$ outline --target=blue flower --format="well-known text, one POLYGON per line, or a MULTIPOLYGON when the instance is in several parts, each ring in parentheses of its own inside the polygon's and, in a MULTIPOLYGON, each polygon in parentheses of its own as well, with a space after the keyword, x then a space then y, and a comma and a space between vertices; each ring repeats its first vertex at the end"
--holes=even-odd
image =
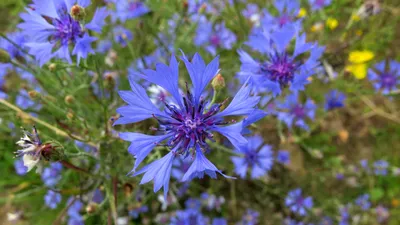
POLYGON ((346 97, 344 94, 336 90, 331 90, 326 96, 325 110, 332 110, 338 108, 344 107, 344 101, 346 97))
POLYGON ((228 224, 226 219, 224 218, 214 218, 212 222, 212 225, 226 225, 228 224))
POLYGON ((50 209, 54 209, 58 207, 57 206, 61 201, 61 194, 58 193, 51 190, 48 190, 48 191, 44 198, 45 199, 45 203, 50 209))
POLYGON ((25 165, 24 167, 24 163, 22 159, 19 159, 14 161, 14 167, 17 174, 23 176, 21 175, 25 175, 28 171, 26 170, 28 169, 25 165))
POLYGON ((380 62, 376 64, 373 68, 368 70, 368 78, 371 82, 376 90, 382 92, 382 94, 389 94, 390 92, 398 90, 398 86, 400 83, 400 64, 396 61, 393 60, 388 63, 388 67, 389 68, 385 69, 385 61, 380 62))
POLYGON ((297 16, 299 12, 300 8, 300 3, 296 0, 275 0, 274 5, 278 12, 277 16, 273 15, 266 10, 263 11, 263 15, 261 19, 261 29, 257 28, 253 30, 253 33, 262 30, 269 32, 271 31, 275 31, 287 26, 295 26, 299 30, 301 26, 301 20, 297 20, 297 16))
POLYGON ((188 181, 196 177, 202 177, 206 174, 216 179, 216 173, 222 174, 203 154, 211 150, 206 140, 213 140, 213 133, 218 132, 227 138, 236 149, 242 145, 247 144, 247 140, 241 135, 242 129, 242 122, 224 121, 224 117, 231 116, 247 115, 253 112, 260 97, 250 96, 251 87, 246 84, 240 89, 230 104, 221 111, 222 104, 216 104, 210 105, 202 95, 207 85, 219 73, 219 63, 217 58, 207 65, 197 53, 191 63, 184 54, 183 59, 192 81, 193 88, 186 87, 186 92, 182 94, 178 86, 178 63, 174 56, 171 57, 170 65, 156 64, 156 70, 143 70, 143 74, 139 74, 142 78, 163 88, 171 94, 171 100, 164 103, 164 110, 161 110, 152 103, 145 90, 130 76, 129 79, 132 91, 119 91, 120 97, 129 104, 116 110, 122 116, 114 124, 125 124, 134 123, 151 118, 156 119, 160 125, 157 136, 126 132, 120 134, 121 139, 132 142, 128 151, 137 158, 132 172, 134 176, 145 173, 141 183, 146 183, 152 180, 155 182, 154 191, 159 190, 163 185, 165 196, 167 192, 173 159, 177 157, 192 157, 193 162, 181 180, 188 181), (162 158, 146 166, 136 173, 135 170, 153 149, 162 142, 170 149, 169 153, 162 158))
POLYGON ((236 150, 236 152, 243 155, 243 157, 233 156, 231 159, 235 166, 235 173, 239 175, 242 179, 246 177, 247 170, 251 168, 251 178, 254 179, 259 178, 267 174, 267 172, 271 170, 273 163, 273 153, 271 149, 271 146, 267 145, 263 145, 263 140, 261 136, 256 136, 248 138, 248 144, 236 150))
POLYGON ((360 206, 363 211, 367 211, 371 206, 371 204, 369 200, 370 197, 369 194, 365 194, 360 196, 355 200, 355 203, 359 206, 360 206))
POLYGON ((42 173, 41 176, 44 183, 47 187, 52 187, 54 186, 60 181, 61 177, 62 164, 57 162, 53 163, 51 163, 50 167, 45 168, 42 173))
POLYGON ((340 208, 340 218, 339 225, 349 225, 349 221, 350 217, 349 211, 350 205, 347 205, 340 208))
POLYGON ((122 26, 117 26, 113 29, 114 37, 114 41, 119 44, 123 47, 125 47, 129 41, 130 41, 133 39, 133 35, 132 32, 127 29, 126 29, 122 26))
POLYGON ((190 225, 194 224, 199 225, 206 225, 207 223, 207 221, 205 217, 200 213, 194 213, 184 210, 186 211, 177 211, 175 216, 171 218, 170 223, 170 225, 190 225))
POLYGON ((387 161, 383 160, 379 160, 374 163, 375 173, 377 175, 383 175, 383 176, 387 175, 387 170, 389 166, 389 163, 387 161))
POLYGON ((115 11, 111 11, 111 15, 112 21, 114 24, 118 20, 122 22, 124 22, 127 20, 137 18, 150 12, 150 9, 145 5, 144 1, 140 0, 106 0, 110 3, 114 3, 115 7, 115 11))
POLYGON ((313 11, 322 9, 323 8, 330 5, 331 4, 331 0, 309 0, 309 2, 311 6, 311 8, 313 11))
POLYGON ((8 54, 9 54, 11 59, 19 59, 24 58, 25 55, 23 51, 21 50, 26 42, 26 38, 24 34, 21 32, 12 32, 14 33, 9 33, 6 35, 8 39, 15 43, 14 44, 9 42, 8 40, 1 38, 0 39, 0 48, 6 50, 8 54), (21 47, 16 47, 16 45, 19 46, 21 47))
POLYGON ((277 108, 282 111, 277 112, 279 120, 283 121, 290 129, 293 124, 303 129, 308 130, 309 128, 305 121, 307 118, 314 119, 316 107, 312 100, 308 99, 305 104, 298 103, 298 95, 294 93, 287 97, 285 102, 278 103, 277 108))
POLYGON ((67 205, 71 205, 70 206, 68 209, 67 213, 69 217, 67 225, 84 225, 83 219, 81 215, 80 216, 80 211, 81 211, 83 207, 83 203, 78 199, 74 199, 72 196, 67 202, 67 205), (74 201, 73 203, 71 202, 74 201))
POLYGON ((246 44, 266 56, 267 60, 256 60, 249 54, 242 50, 237 51, 240 57, 241 65, 239 76, 251 77, 256 86, 256 92, 270 92, 275 96, 281 94, 283 88, 288 87, 293 92, 304 90, 304 86, 309 83, 308 78, 315 73, 315 68, 320 65, 319 59, 325 49, 316 44, 306 43, 306 38, 305 34, 298 34, 294 26, 285 26, 285 27, 271 33, 263 32, 259 32, 251 36, 249 40, 246 44), (289 50, 290 43, 292 39, 296 40, 293 52, 289 50), (307 57, 304 55, 310 55, 307 57))
POLYGON ((138 207, 134 209, 131 209, 129 212, 129 216, 130 216, 135 219, 137 219, 138 218, 140 214, 148 212, 148 207, 147 205, 143 205, 143 206, 138 207))
POLYGON ((313 202, 312 197, 303 197, 302 192, 303 191, 299 188, 289 192, 285 200, 285 203, 287 207, 289 207, 292 212, 297 213, 302 216, 304 216, 307 214, 307 210, 310 210, 313 206, 313 202))
POLYGON ((236 224, 238 225, 254 225, 258 224, 259 220, 259 212, 256 211, 251 209, 247 209, 246 213, 242 216, 242 220, 241 221, 236 224))
POLYGON ((189 198, 185 203, 185 209, 186 211, 191 213, 194 214, 199 213, 201 210, 201 201, 197 199, 191 198, 189 198))
POLYGON ((283 150, 279 150, 277 155, 276 159, 279 163, 284 164, 286 165, 290 163, 290 153, 287 151, 283 150))
POLYGON ((203 46, 211 55, 216 55, 218 49, 227 49, 227 50, 231 49, 233 45, 236 41, 236 35, 228 29, 225 26, 224 22, 213 25, 212 21, 209 21, 204 17, 201 18, 196 33, 195 39, 194 41, 195 45, 199 46, 203 46))
POLYGON ((73 46, 73 55, 77 55, 79 64, 80 57, 86 58, 88 53, 93 53, 90 45, 95 39, 89 36, 86 29, 100 32, 108 13, 104 8, 97 9, 91 22, 85 25, 81 23, 83 18, 79 19, 77 17, 84 15, 84 10, 91 2, 87 0, 36 0, 31 6, 31 8, 26 8, 26 12, 21 14, 23 21, 18 26, 28 38, 26 45, 29 49, 29 53, 35 56, 40 66, 43 65, 51 59, 55 57, 67 60, 70 63, 72 63, 69 46, 73 46))

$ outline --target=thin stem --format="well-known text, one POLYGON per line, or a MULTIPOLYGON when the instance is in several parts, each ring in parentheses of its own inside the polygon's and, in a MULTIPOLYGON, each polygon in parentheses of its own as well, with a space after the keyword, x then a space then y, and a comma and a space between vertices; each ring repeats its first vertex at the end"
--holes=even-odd
POLYGON ((70 163, 64 160, 60 161, 60 163, 64 166, 68 168, 76 171, 82 173, 89 175, 93 175, 91 174, 87 171, 70 163))
POLYGON ((53 225, 57 225, 60 224, 61 221, 64 216, 68 210, 74 203, 74 202, 78 199, 74 197, 72 201, 65 207, 57 217, 55 221, 51 224, 53 225))
POLYGON ((242 156, 244 155, 235 152, 228 148, 224 146, 214 142, 210 142, 209 145, 212 147, 228 153, 233 155, 242 156))
MULTIPOLYGON (((9 102, 4 99, 0 99, 0 104, 2 104, 15 111, 22 117, 24 118, 28 118, 37 123, 55 132, 55 134, 64 137, 71 138, 71 135, 48 123, 38 118, 34 117, 27 113, 22 110, 16 106, 9 102)), ((93 147, 96 147, 96 144, 90 142, 85 143, 93 147)), ((82 139, 83 141, 83 138, 79 138, 82 139)))

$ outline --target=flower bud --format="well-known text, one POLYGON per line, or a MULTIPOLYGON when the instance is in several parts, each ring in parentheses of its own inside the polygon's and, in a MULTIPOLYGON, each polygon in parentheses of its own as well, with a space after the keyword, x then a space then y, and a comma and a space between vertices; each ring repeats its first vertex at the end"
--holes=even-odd
POLYGON ((70 14, 73 19, 77 21, 81 21, 85 18, 86 14, 85 9, 82 7, 78 5, 75 5, 71 7, 70 14))
POLYGON ((89 214, 95 213, 98 207, 98 204, 93 202, 90 202, 86 207, 86 212, 89 214))
POLYGON ((39 95, 39 93, 37 91, 33 90, 28 92, 29 97, 33 100, 37 98, 39 95))
POLYGON ((48 69, 52 72, 54 72, 55 71, 57 67, 55 63, 51 63, 48 67, 48 69))
POLYGON ((70 95, 67 95, 64 100, 67 105, 69 105, 73 103, 74 101, 74 97, 70 95))
POLYGON ((218 91, 223 89, 226 85, 225 86, 225 81, 221 74, 219 74, 212 80, 211 84, 214 89, 214 90, 218 91))
POLYGON ((11 58, 8 52, 3 49, 0 49, 0 63, 9 63, 11 62, 11 58))
POLYGON ((53 142, 48 142, 42 145, 41 154, 45 160, 53 162, 64 160, 65 158, 64 150, 62 146, 60 144, 53 142))
POLYGON ((68 112, 66 116, 69 120, 72 120, 74 118, 74 114, 72 112, 68 112))

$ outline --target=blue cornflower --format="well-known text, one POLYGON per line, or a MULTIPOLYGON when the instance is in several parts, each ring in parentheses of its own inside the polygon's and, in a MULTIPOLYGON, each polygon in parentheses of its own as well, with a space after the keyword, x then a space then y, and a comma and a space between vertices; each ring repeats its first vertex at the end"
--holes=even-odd
POLYGON ((306 38, 305 34, 298 34, 294 26, 285 26, 285 27, 271 33, 263 32, 259 32, 251 36, 249 40, 246 44, 266 56, 266 60, 256 60, 246 52, 242 50, 237 51, 240 57, 241 65, 240 71, 237 75, 246 77, 250 76, 256 85, 256 92, 270 92, 275 96, 279 95, 284 87, 288 87, 292 91, 297 91, 304 90, 304 86, 309 83, 308 78, 315 73, 315 68, 320 65, 319 59, 325 49, 316 44, 306 43, 306 38), (293 53, 289 48, 292 39, 296 40, 293 53))
POLYGON ((90 43, 97 39, 88 35, 87 29, 100 33, 102 27, 105 23, 105 19, 108 15, 106 8, 98 8, 95 12, 92 21, 87 24, 82 24, 83 18, 85 14, 85 8, 90 4, 90 0, 35 0, 30 8, 26 8, 26 12, 21 14, 21 18, 25 21, 18 25, 18 26, 29 39, 26 45, 29 49, 29 53, 35 56, 40 66, 44 64, 54 57, 64 59, 72 63, 69 46, 73 46, 72 55, 77 55, 77 63, 79 64, 81 58, 86 58, 88 54, 94 52, 90 43))
POLYGON ((188 158, 176 158, 173 163, 172 174, 172 176, 178 180, 181 180, 186 172, 187 172, 191 164, 191 160, 188 158))
POLYGON ((200 225, 205 225, 207 224, 207 220, 206 219, 200 212, 196 213, 194 213, 184 210, 186 211, 177 211, 175 216, 171 218, 170 223, 170 225, 189 225, 193 224, 200 225))
POLYGON ((74 201, 70 207, 68 209, 67 213, 69 217, 67 225, 84 225, 83 219, 81 215, 80 216, 80 211, 81 211, 83 207, 83 203, 78 199, 73 200, 75 199, 72 197, 67 201, 67 205, 70 205, 72 201, 74 201))
POLYGON ((93 193, 92 202, 99 204, 104 200, 104 197, 103 193, 99 190, 101 189, 96 189, 93 193))
POLYGON ((309 0, 309 2, 311 6, 311 8, 313 11, 322 9, 323 8, 330 5, 331 4, 331 0, 309 0))
POLYGON ((259 220, 259 212, 256 211, 251 209, 247 209, 246 213, 243 215, 241 221, 236 224, 239 225, 254 225, 258 224, 259 220))
POLYGON ((201 18, 196 33, 195 37, 194 42, 196 46, 203 46, 211 55, 216 55, 218 49, 227 49, 227 50, 231 49, 233 45, 236 41, 236 36, 231 30, 227 29, 224 22, 213 25, 212 21, 209 21, 204 17, 201 18))
POLYGON ((9 54, 11 59, 19 59, 24 58, 25 55, 21 48, 23 48, 23 46, 26 42, 26 37, 23 33, 18 31, 18 32, 9 33, 6 35, 8 39, 9 39, 14 42, 14 44, 9 42, 9 41, 2 38, 0 38, 0 48, 6 50, 8 54, 9 54), (19 46, 21 47, 16 47, 19 46))
POLYGON ((218 211, 220 211, 221 207, 225 202, 225 198, 222 196, 216 197, 218 196, 207 194, 209 193, 202 193, 201 195, 201 199, 203 203, 209 211, 210 210, 215 209, 218 211))
POLYGON ((184 158, 190 155, 194 161, 184 175, 182 181, 188 181, 196 177, 202 178, 206 174, 216 179, 216 172, 227 177, 219 170, 205 157, 204 153, 210 151, 207 140, 213 140, 213 132, 218 132, 227 138, 236 149, 242 145, 247 144, 247 140, 241 135, 242 127, 242 122, 232 123, 234 121, 224 121, 224 117, 236 115, 247 115, 253 112, 260 98, 250 95, 250 88, 247 84, 243 85, 231 102, 224 110, 220 111, 222 104, 216 104, 210 105, 202 95, 207 85, 219 73, 219 61, 217 57, 207 65, 199 55, 195 54, 191 63, 183 54, 183 60, 189 73, 193 86, 192 90, 187 87, 185 93, 181 94, 178 84, 178 63, 175 57, 171 57, 169 66, 160 63, 156 65, 156 71, 146 69, 139 76, 148 81, 160 86, 170 93, 172 101, 164 102, 165 106, 163 112, 152 103, 145 90, 130 77, 129 79, 132 91, 119 91, 120 97, 129 104, 116 110, 122 116, 114 124, 124 124, 135 123, 150 118, 154 118, 159 122, 160 126, 158 130, 160 135, 155 136, 128 132, 120 133, 121 139, 132 142, 128 151, 137 158, 132 172, 134 176, 144 173, 141 184, 154 180, 154 192, 164 186, 164 195, 168 192, 172 163, 175 157, 180 156, 184 158), (170 152, 162 158, 155 161, 135 173, 135 170, 151 151, 155 147, 164 141, 170 152))
POLYGON ((340 218, 339 225, 349 225, 350 216, 349 211, 350 205, 347 205, 340 208, 340 218))
POLYGON ((382 94, 389 94, 390 92, 398 90, 398 86, 400 83, 400 64, 396 61, 393 60, 388 63, 388 67, 389 68, 385 69, 385 61, 380 62, 376 64, 373 68, 368 70, 368 78, 372 83, 375 89, 378 91, 382 92, 382 94))
POLYGON ((251 169, 251 178, 254 179, 259 178, 267 174, 271 170, 273 163, 273 153, 271 149, 271 146, 267 145, 263 145, 263 138, 260 136, 256 136, 248 138, 248 144, 243 146, 239 149, 236 150, 236 152, 243 155, 243 157, 233 156, 231 159, 235 166, 235 173, 239 175, 241 178, 245 178, 247 172, 250 167, 251 169))
POLYGON ((19 159, 14 161, 14 167, 17 174, 23 176, 21 175, 25 175, 28 171, 26 170, 28 169, 24 164, 23 160, 21 159, 19 159))
POLYGON ((277 162, 281 163, 282 164, 286 165, 290 163, 290 153, 287 151, 283 150, 279 150, 276 158, 277 162))
POLYGON ((124 22, 127 20, 137 18, 150 12, 150 10, 142 0, 107 0, 107 2, 112 3, 114 3, 115 7, 115 11, 111 9, 111 15, 112 21, 114 24, 118 20, 122 22, 124 22))
POLYGON ((15 144, 18 144, 22 149, 15 151, 16 157, 22 157, 23 163, 27 168, 27 172, 28 172, 36 166, 37 167, 36 172, 39 173, 43 170, 43 161, 44 157, 42 156, 42 152, 46 150, 46 145, 43 145, 41 141, 37 132, 36 128, 34 127, 31 133, 25 130, 23 130, 24 136, 15 144))
POLYGON ((134 209, 131 209, 129 212, 129 217, 130 215, 133 219, 137 219, 138 218, 140 214, 148 212, 148 207, 147 205, 143 205, 143 206, 138 207, 134 209))
POLYGON ((265 32, 275 31, 287 26, 291 26, 294 25, 299 31, 301 28, 301 20, 296 19, 300 9, 300 3, 296 0, 275 0, 274 3, 275 8, 278 10, 278 14, 276 16, 271 14, 267 10, 263 9, 263 15, 261 19, 261 29, 257 28, 252 31, 253 33, 262 30, 267 31, 265 32))
POLYGON ((228 224, 226 219, 224 218, 214 218, 212 221, 212 225, 226 225, 228 224))
POLYGON ((287 198, 286 196, 285 203, 287 207, 289 207, 292 212, 297 213, 302 216, 304 216, 307 214, 307 210, 311 209, 313 206, 313 202, 312 197, 303 197, 302 192, 303 191, 299 188, 293 190, 289 192, 287 198))
POLYGON ((54 209, 58 207, 57 206, 61 201, 62 195, 58 193, 51 190, 48 190, 48 191, 44 198, 45 199, 45 203, 50 209, 54 209))
POLYGON ((191 213, 195 214, 199 212, 200 212, 201 208, 201 201, 197 199, 193 198, 189 198, 185 203, 185 210, 191 213))
POLYGON ((344 107, 344 101, 346 97, 344 94, 336 90, 331 90, 326 96, 325 110, 332 110, 336 108, 339 108, 344 107))
POLYGON ((119 44, 123 47, 125 47, 129 41, 130 41, 133 39, 133 35, 132 32, 127 29, 126 29, 122 26, 117 26, 113 29, 114 37, 114 41, 119 44))
POLYGON ((45 168, 42 173, 41 176, 44 183, 47 187, 52 187, 54 186, 60 181, 61 177, 62 164, 58 162, 54 162, 56 163, 51 163, 50 167, 45 168))
POLYGON ((379 160, 374 163, 375 174, 377 175, 381 175, 386 176, 387 174, 387 170, 389 166, 389 163, 387 161, 383 160, 379 160))
POLYGON ((298 103, 298 96, 295 92, 287 97, 285 102, 281 102, 277 104, 277 108, 282 111, 277 112, 278 119, 282 121, 290 128, 291 128, 293 124, 303 129, 308 130, 309 128, 305 121, 307 118, 314 119, 315 114, 316 106, 311 99, 308 99, 305 104, 298 103))
POLYGON ((360 196, 355 200, 355 202, 356 204, 361 207, 361 209, 365 211, 369 209, 371 205, 370 201, 369 200, 370 197, 369 194, 365 194, 360 196))

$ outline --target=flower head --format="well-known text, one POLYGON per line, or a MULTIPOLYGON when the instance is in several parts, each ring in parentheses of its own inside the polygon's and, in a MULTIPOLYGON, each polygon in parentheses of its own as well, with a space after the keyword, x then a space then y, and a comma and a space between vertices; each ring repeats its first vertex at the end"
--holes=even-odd
POLYGON ((27 167, 28 172, 37 165, 37 172, 40 173, 42 169, 43 165, 42 166, 41 159, 43 158, 42 153, 43 149, 44 151, 46 147, 46 145, 42 145, 42 143, 37 132, 36 128, 34 126, 32 134, 27 131, 23 129, 24 135, 16 144, 23 148, 22 149, 15 152, 17 157, 21 157, 22 156, 23 163, 25 167, 27 167))
POLYGON ((249 40, 246 44, 266 56, 266 60, 256 60, 249 54, 242 50, 238 51, 241 63, 241 68, 238 75, 247 77, 250 76, 256 86, 258 92, 271 92, 275 96, 280 94, 283 88, 288 87, 292 91, 298 91, 303 90, 305 85, 309 83, 308 78, 315 73, 315 69, 320 65, 319 59, 323 52, 324 48, 320 47, 316 44, 306 43, 306 39, 305 34, 299 35, 294 26, 285 26, 285 27, 271 33, 261 32, 251 36, 249 40), (292 53, 289 49, 290 43, 292 39, 296 40, 295 46, 292 53), (304 60, 304 54, 309 54, 308 58, 304 60))
POLYGON ((389 163, 387 161, 383 160, 380 160, 376 161, 373 165, 375 169, 375 174, 378 175, 383 175, 383 176, 387 175, 387 170, 389 166, 389 163))
POLYGON ((236 150, 236 152, 243 155, 243 157, 237 157, 239 156, 230 157, 235 166, 235 173, 239 175, 242 179, 246 177, 247 170, 251 169, 251 178, 254 179, 264 176, 267 172, 271 170, 273 163, 273 153, 271 149, 271 146, 267 145, 263 145, 263 140, 261 136, 256 136, 248 138, 248 144, 236 150))
POLYGON ((57 206, 61 201, 61 194, 58 193, 51 190, 48 190, 48 191, 44 198, 45 200, 45 204, 51 209, 55 209, 57 206))
POLYGON ((282 164, 286 165, 290 163, 290 153, 287 151, 283 150, 279 150, 276 158, 277 162, 281 163, 282 164))
POLYGON ((130 41, 133 39, 133 35, 131 31, 127 29, 126 29, 122 26, 116 26, 113 30, 114 36, 114 40, 117 44, 118 43, 123 47, 125 47, 129 41, 130 41))
POLYGON ((189 225, 193 224, 200 225, 206 225, 207 223, 207 221, 205 217, 199 212, 194 213, 190 211, 185 210, 183 211, 177 211, 175 216, 171 218, 170 223, 170 225, 189 225))
POLYGON ((355 200, 355 202, 356 204, 361 207, 361 209, 365 211, 369 209, 371 205, 370 201, 369 200, 370 197, 369 194, 365 194, 360 196, 355 200))
POLYGON ((286 196, 285 202, 286 206, 288 206, 292 212, 297 213, 302 216, 304 216, 307 214, 307 210, 311 209, 313 206, 313 202, 312 197, 303 197, 302 192, 303 191, 299 188, 289 192, 287 198, 286 196))
POLYGON ((129 104, 116 110, 122 116, 114 124, 122 124, 135 123, 146 119, 153 118, 157 120, 160 126, 151 130, 159 131, 157 136, 126 132, 119 134, 121 138, 131 142, 128 151, 137 158, 132 171, 133 175, 144 174, 141 184, 154 180, 155 184, 154 191, 158 190, 164 185, 164 193, 167 193, 173 158, 178 157, 186 157, 190 156, 193 162, 184 175, 181 181, 188 181, 196 177, 202 178, 206 174, 216 179, 216 173, 223 174, 205 157, 205 153, 211 150, 206 140, 213 141, 213 132, 218 132, 227 138, 237 149, 242 145, 247 144, 247 140, 241 135, 242 127, 242 122, 231 121, 225 121, 223 117, 232 116, 249 115, 255 108, 260 98, 250 95, 250 87, 246 84, 241 88, 228 106, 221 111, 223 103, 210 105, 202 95, 206 87, 219 72, 219 63, 217 58, 207 65, 199 55, 196 53, 191 63, 184 54, 183 59, 193 84, 192 90, 187 84, 185 93, 181 94, 178 84, 178 63, 174 56, 170 59, 170 65, 157 64, 155 71, 147 69, 142 72, 145 74, 139 74, 142 78, 163 88, 171 94, 171 101, 164 103, 164 111, 160 109, 152 103, 145 90, 130 77, 130 84, 133 91, 119 91, 120 97, 129 104), (153 149, 162 143, 171 150, 166 156, 144 167, 140 171, 134 172, 139 165, 153 149))
POLYGON ((259 220, 259 212, 256 211, 251 209, 247 209, 246 213, 242 216, 242 220, 241 221, 236 224, 238 225, 254 225, 258 224, 259 220))
POLYGON ((44 183, 47 187, 52 187, 58 183, 61 178, 62 163, 56 162, 55 163, 51 163, 50 167, 44 169, 41 175, 44 183))
POLYGON ((203 16, 200 20, 199 25, 197 29, 196 36, 194 41, 195 45, 199 46, 203 46, 211 55, 216 55, 218 49, 231 49, 233 45, 236 41, 236 36, 231 30, 227 29, 224 22, 217 24, 213 26, 213 22, 209 21, 203 16))
POLYGON ((21 176, 26 174, 27 172, 27 168, 24 164, 23 160, 21 159, 17 159, 19 160, 15 160, 14 163, 15 170, 18 175, 22 175, 21 176))
POLYGON ((330 5, 332 0, 309 0, 309 2, 311 6, 311 8, 313 11, 322 9, 323 8, 330 5))
POLYGON ((286 102, 282 102, 277 105, 277 109, 282 110, 276 114, 278 114, 278 119, 282 121, 290 128, 291 128, 293 124, 308 131, 309 127, 306 122, 306 118, 314 119, 315 114, 316 106, 311 99, 308 99, 305 104, 298 103, 298 95, 294 93, 286 97, 286 102))
POLYGON ((146 5, 143 0, 106 0, 110 3, 112 3, 116 6, 114 10, 110 10, 111 14, 112 22, 116 23, 118 19, 119 21, 124 22, 127 20, 137 18, 146 14, 150 12, 150 10, 146 5))
POLYGON ((373 68, 368 70, 368 78, 371 82, 376 90, 381 92, 384 94, 389 94, 390 92, 398 90, 398 86, 400 83, 400 64, 396 61, 393 60, 388 63, 388 67, 389 68, 385 69, 385 61, 376 64, 373 68))
POLYGON ((91 44, 96 38, 89 36, 86 29, 100 32, 108 13, 104 7, 97 9, 91 22, 87 24, 82 23, 85 14, 84 10, 91 2, 87 0, 37 0, 20 16, 24 21, 18 26, 28 38, 26 45, 29 49, 29 53, 35 56, 41 67, 44 64, 54 57, 64 59, 71 63, 72 61, 69 47, 73 45, 73 50, 72 55, 77 55, 78 64, 81 57, 86 58, 88 53, 92 53, 91 44))
POLYGON ((326 96, 325 110, 332 110, 336 108, 339 108, 344 107, 344 101, 346 97, 344 94, 336 90, 331 90, 326 96))

